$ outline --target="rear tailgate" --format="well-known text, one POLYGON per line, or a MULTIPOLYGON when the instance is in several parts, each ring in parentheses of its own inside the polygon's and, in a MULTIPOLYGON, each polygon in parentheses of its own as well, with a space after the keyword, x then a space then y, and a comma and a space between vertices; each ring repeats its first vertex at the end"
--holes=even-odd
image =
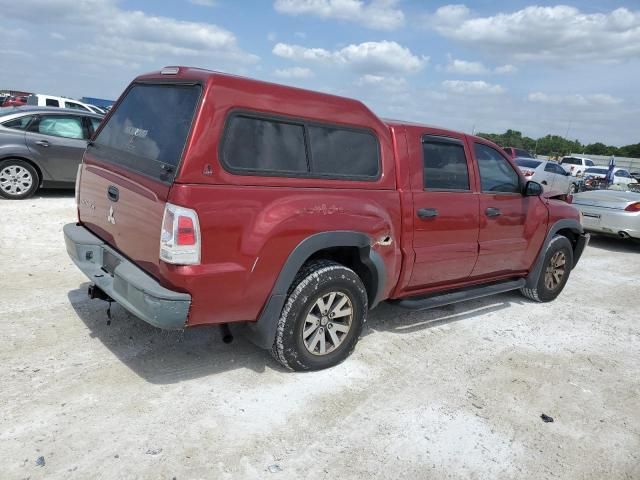
POLYGON ((88 147, 84 157, 79 186, 79 220, 96 235, 153 276, 158 277, 160 237, 165 204, 188 136, 200 96, 201 88, 195 84, 170 84, 134 83, 129 88, 88 147))

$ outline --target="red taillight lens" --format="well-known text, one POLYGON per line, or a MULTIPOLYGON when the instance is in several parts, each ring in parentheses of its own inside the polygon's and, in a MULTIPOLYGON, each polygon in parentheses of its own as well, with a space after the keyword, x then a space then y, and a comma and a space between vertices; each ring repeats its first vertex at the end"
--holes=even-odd
POLYGON ((533 176, 535 172, 530 170, 528 170, 524 172, 524 176, 528 177, 533 176))
POLYGON ((625 211, 634 212, 640 212, 640 202, 636 202, 629 205, 625 208, 625 211))
POLYGON ((180 216, 178 218, 178 224, 177 245, 185 246, 190 245, 196 245, 196 236, 193 221, 190 217, 180 216))

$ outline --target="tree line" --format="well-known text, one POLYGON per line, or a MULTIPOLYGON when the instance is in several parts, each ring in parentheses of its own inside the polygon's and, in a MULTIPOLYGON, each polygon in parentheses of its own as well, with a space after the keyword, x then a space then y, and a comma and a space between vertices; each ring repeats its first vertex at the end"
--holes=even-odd
POLYGON ((597 155, 640 158, 640 143, 632 144, 620 147, 610 146, 600 142, 584 145, 578 140, 569 140, 557 135, 549 135, 536 139, 525 136, 523 136, 521 132, 509 129, 504 133, 500 134, 486 133, 477 133, 478 136, 488 139, 503 147, 509 147, 522 148, 538 155, 555 156, 560 156, 579 153, 597 155))

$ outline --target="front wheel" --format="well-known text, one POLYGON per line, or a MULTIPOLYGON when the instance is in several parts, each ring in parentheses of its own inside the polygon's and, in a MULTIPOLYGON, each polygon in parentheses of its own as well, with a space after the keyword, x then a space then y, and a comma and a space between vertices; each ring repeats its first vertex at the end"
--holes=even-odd
POLYGON ((366 316, 368 305, 367 293, 361 280, 354 271, 333 261, 320 260, 306 264, 295 278, 279 320, 276 336, 272 349, 272 356, 285 367, 295 371, 306 370, 319 370, 333 366, 344 360, 352 351, 359 338, 366 316))
POLYGON ((18 200, 27 198, 33 195, 38 188, 39 184, 39 178, 37 173, 33 166, 27 162, 19 159, 8 159, 0 163, 0 196, 9 199, 18 200))
POLYGON ((564 236, 557 235, 550 242, 545 253, 544 262, 535 286, 534 288, 522 288, 521 293, 528 298, 540 302, 548 302, 554 300, 561 292, 566 284, 573 265, 573 250, 571 242, 564 236))

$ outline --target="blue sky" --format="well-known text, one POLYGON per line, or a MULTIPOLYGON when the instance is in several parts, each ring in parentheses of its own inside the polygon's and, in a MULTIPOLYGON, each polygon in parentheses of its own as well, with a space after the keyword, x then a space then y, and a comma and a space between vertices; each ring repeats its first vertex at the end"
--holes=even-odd
POLYGON ((192 65, 359 98, 382 116, 412 120, 467 131, 501 131, 511 127, 531 136, 561 134, 587 142, 598 141, 618 145, 640 142, 640 101, 637 94, 640 75, 640 1, 589 0, 568 2, 478 1, 458 3, 399 0, 177 0, 169 2, 134 0, 29 0, 22 2, 0 0, 0 55, 6 63, 0 74, 0 87, 72 96, 117 97, 134 76, 169 64, 192 65))

